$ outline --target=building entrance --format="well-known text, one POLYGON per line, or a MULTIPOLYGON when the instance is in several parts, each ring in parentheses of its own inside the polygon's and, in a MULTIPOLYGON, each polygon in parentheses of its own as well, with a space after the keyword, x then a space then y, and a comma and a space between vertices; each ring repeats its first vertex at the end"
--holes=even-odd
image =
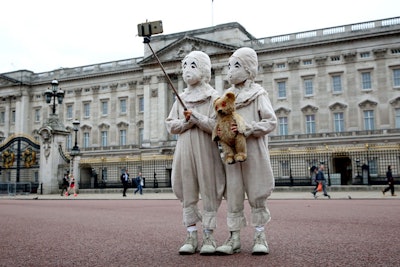
POLYGON ((333 160, 333 172, 336 173, 340 173, 341 179, 341 185, 351 185, 352 183, 352 170, 351 159, 348 157, 334 157, 333 160))

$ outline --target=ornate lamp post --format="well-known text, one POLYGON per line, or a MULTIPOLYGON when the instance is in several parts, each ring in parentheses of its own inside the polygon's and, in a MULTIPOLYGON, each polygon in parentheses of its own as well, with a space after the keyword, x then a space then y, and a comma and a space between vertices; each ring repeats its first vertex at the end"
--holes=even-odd
POLYGON ((73 129, 75 133, 75 143, 72 149, 71 153, 74 152, 74 154, 77 153, 81 152, 80 151, 79 147, 77 143, 77 133, 79 129, 80 121, 78 120, 74 120, 73 123, 73 129))
POLYGON ((45 100, 47 104, 50 104, 52 111, 38 132, 41 136, 40 157, 40 180, 44 193, 55 193, 58 189, 58 185, 59 183, 58 178, 60 174, 58 168, 59 164, 66 164, 63 158, 58 156, 59 154, 59 144, 65 142, 66 137, 69 133, 56 113, 57 102, 60 108, 64 98, 64 91, 58 88, 58 80, 51 80, 51 88, 48 88, 43 94, 45 100))
POLYGON ((72 162, 71 160, 72 165, 70 173, 74 175, 75 176, 74 170, 75 168, 75 157, 79 155, 80 154, 80 150, 78 145, 77 142, 77 131, 78 133, 80 123, 79 120, 74 120, 73 123, 73 129, 75 133, 75 143, 70 153, 70 154, 72 158, 72 162))
POLYGON ((51 91, 49 88, 45 91, 44 96, 45 94, 46 103, 49 104, 53 101, 52 108, 52 114, 55 114, 56 110, 56 97, 58 101, 58 104, 62 104, 64 96, 64 91, 58 88, 58 82, 57 80, 53 80, 51 83, 52 87, 51 91))

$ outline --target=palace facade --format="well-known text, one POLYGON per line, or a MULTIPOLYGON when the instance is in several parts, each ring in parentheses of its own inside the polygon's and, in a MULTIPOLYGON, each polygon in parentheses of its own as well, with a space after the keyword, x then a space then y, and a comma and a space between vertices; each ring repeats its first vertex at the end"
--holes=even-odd
MULTIPOLYGON (((229 85, 225 80, 228 58, 238 48, 244 46, 251 47, 257 51, 259 60, 259 72, 256 81, 267 90, 278 119, 278 127, 269 137, 272 164, 277 185, 311 185, 309 168, 321 162, 325 163, 330 183, 334 185, 363 184, 378 184, 384 182, 387 165, 392 165, 394 176, 399 176, 400 156, 400 17, 391 18, 263 38, 255 38, 239 23, 229 23, 206 28, 172 34, 151 36, 150 45, 157 54, 175 88, 181 93, 185 86, 181 74, 181 59, 192 50, 202 50, 210 56, 212 63, 212 77, 211 84, 221 95, 229 85)), ((0 182, 42 182, 37 168, 17 176, 21 168, 17 157, 14 164, 5 166, 7 150, 1 150, 11 139, 21 135, 40 145, 39 130, 49 119, 53 108, 45 101, 44 93, 54 79, 58 80, 60 88, 65 92, 63 103, 56 106, 57 114, 66 131, 65 143, 61 144, 60 156, 66 156, 66 165, 59 165, 59 181, 69 168, 68 163, 69 153, 74 145, 74 134, 72 122, 77 119, 80 123, 77 138, 81 154, 79 165, 80 188, 91 188, 119 182, 119 175, 122 169, 128 168, 133 178, 140 170, 146 179, 146 187, 170 187, 171 164, 177 137, 167 133, 164 122, 175 99, 174 95, 161 69, 148 46, 144 43, 144 56, 72 68, 63 68, 41 73, 23 70, 0 74, 0 153, 2 153, 0 182)))

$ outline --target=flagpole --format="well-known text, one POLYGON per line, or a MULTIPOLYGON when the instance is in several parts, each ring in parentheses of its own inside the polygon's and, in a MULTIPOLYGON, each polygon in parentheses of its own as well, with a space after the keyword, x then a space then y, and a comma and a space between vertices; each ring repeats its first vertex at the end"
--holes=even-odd
POLYGON ((211 13, 212 17, 211 20, 212 18, 212 26, 214 26, 214 13, 213 4, 214 0, 212 0, 212 7, 211 5, 212 15, 211 13))

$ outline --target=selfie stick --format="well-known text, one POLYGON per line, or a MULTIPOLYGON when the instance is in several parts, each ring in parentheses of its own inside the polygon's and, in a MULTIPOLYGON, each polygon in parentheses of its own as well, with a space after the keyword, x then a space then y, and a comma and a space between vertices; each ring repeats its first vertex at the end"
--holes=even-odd
POLYGON ((150 44, 150 36, 145 36, 144 39, 144 43, 147 43, 151 51, 158 62, 165 76, 166 77, 169 84, 175 93, 177 98, 184 109, 186 112, 187 108, 180 97, 177 91, 172 83, 172 82, 166 72, 161 62, 152 48, 150 44))

